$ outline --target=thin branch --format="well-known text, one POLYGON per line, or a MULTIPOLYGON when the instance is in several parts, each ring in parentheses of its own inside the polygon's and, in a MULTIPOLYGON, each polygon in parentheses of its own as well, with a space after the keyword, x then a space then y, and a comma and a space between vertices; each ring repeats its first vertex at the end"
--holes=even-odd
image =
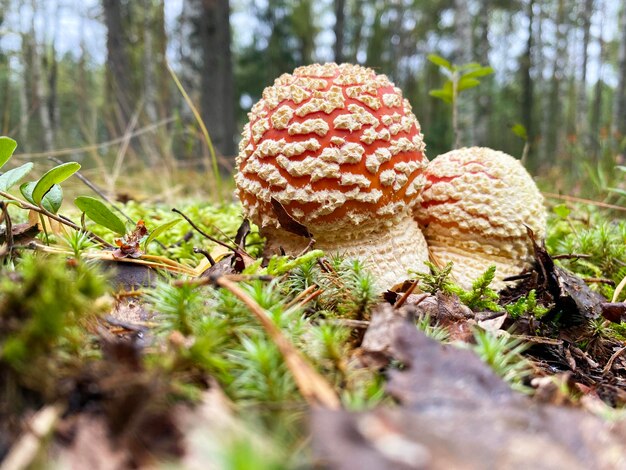
POLYGON ((109 248, 115 248, 114 246, 99 236, 92 232, 86 231, 76 224, 67 218, 53 213, 40 206, 33 205, 14 196, 8 193, 0 191, 0 196, 18 203, 21 208, 31 210, 70 227, 76 230, 83 231, 89 235, 92 239, 109 248))
MULTIPOLYGON (((12 159, 25 160, 25 159, 30 160, 38 158, 44 158, 54 156, 72 155, 105 148, 119 144, 125 141, 129 137, 126 135, 115 139, 96 144, 74 148, 68 148, 44 152, 28 153, 17 154, 13 155, 12 159)), ((170 123, 176 120, 176 117, 169 117, 147 126, 139 129, 129 136, 133 138, 152 131, 157 128, 170 123)))
POLYGON ((565 201, 582 203, 610 209, 622 211, 626 211, 626 207, 592 200, 588 199, 581 198, 573 196, 556 194, 547 192, 541 192, 545 197, 554 199, 563 200, 565 201))
POLYGON ((180 215, 199 233, 204 237, 223 247, 224 247, 230 251, 238 252, 243 253, 249 256, 247 253, 240 248, 236 246, 231 246, 224 242, 210 235, 205 232, 200 228, 186 215, 181 211, 173 207, 172 211, 180 215))
MULTIPOLYGON (((115 210, 128 220, 131 224, 135 224, 135 221, 131 218, 118 206, 97 186, 86 177, 82 173, 81 171, 77 171, 74 175, 95 193, 101 198, 105 201, 115 210)), ((49 157, 49 161, 50 160, 58 164, 64 163, 63 161, 55 157, 49 157)))

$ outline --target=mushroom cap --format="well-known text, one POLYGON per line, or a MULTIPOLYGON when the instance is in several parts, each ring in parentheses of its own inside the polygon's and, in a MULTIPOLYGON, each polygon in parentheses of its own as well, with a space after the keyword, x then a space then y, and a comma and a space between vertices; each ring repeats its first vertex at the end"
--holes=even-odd
POLYGON ((455 150, 439 156, 432 160, 425 172, 426 182, 416 214, 417 220, 424 229, 424 234, 434 261, 444 265, 451 261, 455 264, 452 274, 462 287, 471 287, 471 282, 493 264, 497 265, 495 287, 505 287, 502 278, 520 273, 532 260, 532 244, 525 227, 532 229, 536 239, 543 239, 546 229, 546 213, 543 203, 543 198, 532 178, 517 159, 502 152, 487 148, 473 147, 455 150))
POLYGON ((367 220, 382 220, 389 225, 399 213, 408 216, 424 183, 423 169, 427 161, 423 152, 425 146, 418 122, 412 113, 410 104, 385 75, 378 75, 370 69, 357 65, 328 63, 299 67, 291 74, 284 74, 264 90, 261 100, 253 106, 243 131, 237 163, 238 171, 235 180, 246 216, 263 228, 280 227, 271 205, 271 198, 278 200, 292 217, 307 226, 317 238, 318 231, 346 229, 346 225, 356 226, 367 220))

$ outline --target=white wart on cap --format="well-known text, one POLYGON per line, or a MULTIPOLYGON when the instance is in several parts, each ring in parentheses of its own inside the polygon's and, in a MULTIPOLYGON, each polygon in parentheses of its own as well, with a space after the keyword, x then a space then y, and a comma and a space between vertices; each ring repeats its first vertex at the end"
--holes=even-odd
POLYGON ((280 202, 290 216, 307 227, 317 241, 317 247, 327 251, 361 259, 377 277, 381 287, 388 287, 406 278, 409 269, 424 270, 423 261, 428 258, 425 241, 411 214, 424 184, 423 170, 427 162, 423 152, 425 147, 419 125, 408 102, 386 76, 357 65, 328 63, 299 67, 291 74, 285 74, 264 90, 262 99, 253 106, 244 130, 237 162, 238 172, 235 179, 246 216, 259 226, 273 248, 281 246, 289 253, 297 253, 308 241, 283 231, 270 203, 272 198, 280 202))
POLYGON ((455 150, 439 156, 430 162, 425 172, 426 183, 416 215, 425 235, 433 261, 442 266, 450 262, 454 263, 452 275, 463 288, 470 288, 473 281, 492 265, 496 265, 496 276, 493 286, 498 289, 505 287, 504 278, 518 274, 531 264, 533 252, 526 226, 532 229, 538 241, 545 237, 546 227, 546 213, 543 203, 543 198, 532 178, 517 159, 502 152, 487 148, 474 147, 455 150))

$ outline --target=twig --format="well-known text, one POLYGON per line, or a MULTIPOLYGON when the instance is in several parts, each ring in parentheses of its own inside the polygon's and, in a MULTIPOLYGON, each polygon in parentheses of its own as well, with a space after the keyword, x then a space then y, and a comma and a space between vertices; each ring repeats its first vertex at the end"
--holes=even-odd
POLYGON ((4 460, 0 465, 0 470, 20 470, 25 468, 29 468, 39 453, 43 443, 53 430, 62 414, 64 409, 63 405, 57 404, 53 404, 40 409, 31 419, 27 431, 20 437, 4 460))
MULTIPOLYGON (((414 281, 404 294, 394 303, 394 309, 398 309, 399 308, 405 303, 407 299, 413 292, 416 288, 419 282, 415 281, 414 281)), ((424 298, 428 296, 427 293, 424 298)))
MULTIPOLYGON (((95 193, 101 198, 107 202, 112 208, 118 212, 128 220, 132 224, 136 224, 130 216, 129 216, 118 206, 99 188, 79 171, 77 171, 74 175, 87 186, 95 193)), ((49 160, 62 165, 63 161, 57 158, 53 157, 49 157, 49 160)))
POLYGON ((123 321, 115 318, 107 314, 103 319, 109 324, 113 326, 119 327, 129 331, 144 332, 149 328, 144 325, 137 324, 123 321))
POLYGON ((214 259, 211 254, 207 251, 199 248, 194 248, 193 251, 195 253, 203 254, 210 264, 210 266, 214 266, 216 263, 214 259))
POLYGON ((180 215, 199 233, 206 238, 223 247, 231 251, 244 254, 251 258, 251 256, 239 247, 235 246, 231 246, 224 242, 210 235, 205 232, 200 228, 186 215, 181 211, 173 207, 172 211, 180 215))
POLYGON ((0 191, 0 196, 18 203, 22 209, 29 209, 70 227, 76 230, 83 231, 89 235, 93 239, 99 243, 109 248, 115 248, 114 246, 99 236, 92 232, 83 230, 82 228, 67 218, 53 213, 40 206, 33 205, 14 196, 6 192, 0 191))
POLYGON ((345 319, 331 319, 324 322, 327 323, 343 327, 358 329, 366 329, 370 326, 370 321, 363 320, 345 319))
POLYGON ((575 196, 561 195, 553 193, 546 192, 542 192, 543 195, 549 198, 557 199, 566 201, 582 203, 621 211, 626 211, 626 207, 587 199, 576 197, 575 196))
POLYGON ((625 351, 626 351, 626 347, 623 347, 619 349, 612 355, 602 371, 603 376, 607 374, 611 369, 615 360, 625 351))
POLYGON ((5 254, 9 256, 9 260, 11 258, 14 242, 12 230, 12 223, 8 209, 8 205, 4 201, 0 201, 0 207, 2 210, 2 219, 4 220, 6 233, 5 238, 6 242, 5 253, 0 256, 0 257, 4 257, 5 254))
POLYGON ((592 257, 592 255, 588 254, 580 254, 572 253, 570 254, 565 254, 553 255, 550 257, 554 260, 567 259, 588 259, 592 257))
POLYGON ((298 303, 304 298, 310 294, 314 291, 320 287, 315 284, 313 284, 301 292, 289 302, 285 305, 285 308, 288 309, 292 307, 294 305, 298 303))
POLYGON ((615 286, 615 282, 613 280, 604 278, 583 278, 583 281, 587 283, 593 283, 606 284, 611 286, 615 286))
MULTIPOLYGON (((115 139, 96 144, 74 148, 69 148, 51 151, 32 153, 15 154, 12 159, 24 160, 25 159, 31 160, 37 158, 42 158, 54 156, 58 156, 73 155, 79 153, 85 153, 89 151, 105 148, 122 143, 128 137, 125 135, 115 139)), ((152 131, 157 128, 170 123, 176 120, 176 117, 169 117, 147 126, 140 129, 131 134, 131 137, 136 137, 152 131)))
POLYGON ((283 356, 286 364, 292 374, 301 394, 311 405, 321 405, 331 409, 337 409, 341 407, 338 396, 332 387, 306 360, 268 316, 266 312, 244 291, 235 283, 224 277, 219 277, 214 281, 220 286, 226 289, 238 298, 247 306, 264 328, 283 356))

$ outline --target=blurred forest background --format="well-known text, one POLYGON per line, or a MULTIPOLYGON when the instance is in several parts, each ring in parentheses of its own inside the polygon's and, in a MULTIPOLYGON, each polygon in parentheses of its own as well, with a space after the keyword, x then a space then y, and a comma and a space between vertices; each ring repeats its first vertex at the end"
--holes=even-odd
POLYGON ((354 62, 367 65, 390 76, 409 98, 425 135, 429 159, 452 148, 451 106, 428 95, 430 90, 441 87, 445 77, 425 56, 434 52, 457 64, 476 62, 496 69, 476 88, 463 93, 460 104, 461 144, 487 145, 520 157, 525 141, 510 130, 518 123, 526 128, 530 150, 527 165, 533 173, 555 182, 566 193, 588 194, 589 181, 611 187, 615 164, 624 164, 626 125, 626 2, 619 0, 256 0, 0 0, 0 133, 18 139, 22 158, 33 159, 51 156, 78 161, 89 167, 111 173, 123 154, 129 162, 177 168, 198 168, 207 155, 199 127, 167 68, 168 62, 200 111, 225 168, 233 164, 240 132, 248 110, 277 76, 297 66, 316 61, 354 62))

